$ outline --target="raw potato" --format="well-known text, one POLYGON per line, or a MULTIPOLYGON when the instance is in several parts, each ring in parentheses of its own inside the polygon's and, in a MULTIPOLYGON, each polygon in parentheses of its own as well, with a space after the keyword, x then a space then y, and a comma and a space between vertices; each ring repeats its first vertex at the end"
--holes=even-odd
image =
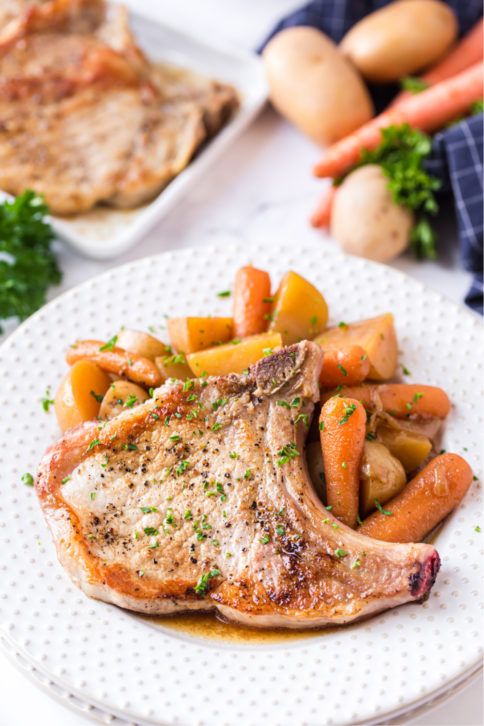
POLYGON ((154 361, 156 357, 165 354, 167 347, 162 341, 147 333, 140 331, 128 329, 122 329, 117 336, 116 346, 120 347, 126 350, 154 361))
POLYGON ((174 353, 168 346, 168 351, 162 356, 155 358, 155 362, 164 381, 172 379, 186 380, 192 376, 192 372, 187 363, 183 353, 174 353))
POLYGON ((110 377, 95 364, 87 360, 80 360, 74 364, 62 382, 56 394, 54 405, 57 419, 60 427, 63 432, 85 421, 94 420, 99 414, 100 402, 96 397, 102 397, 108 389, 111 383, 110 377))
POLYGON ((373 380, 384 380, 390 378, 395 374, 398 358, 398 344, 394 324, 394 319, 392 313, 386 313, 379 316, 347 324, 343 323, 337 326, 328 329, 314 340, 325 350, 339 349, 351 345, 360 345, 367 353, 370 365, 370 371, 368 377, 373 380))
POLYGON ((432 447, 431 441, 426 437, 422 435, 408 431, 384 427, 378 427, 378 439, 389 449, 390 453, 400 461, 407 472, 413 471, 420 467, 428 456, 432 447))
POLYGON ((238 344, 231 343, 188 355, 187 361, 196 378, 205 375, 225 375, 229 373, 241 373, 251 365, 266 355, 270 355, 274 349, 282 345, 282 340, 279 333, 264 333, 245 338, 238 344))
POLYGON ((406 483, 406 474, 401 462, 393 456, 383 444, 376 441, 365 441, 362 461, 360 471, 360 493, 359 506, 361 515, 366 516, 376 508, 375 499, 382 505, 402 490, 406 483))
POLYGON ((209 348, 220 343, 229 341, 233 336, 233 319, 222 317, 181 317, 168 320, 167 325, 172 346, 178 352, 182 352, 187 354, 209 348))
POLYGON ((277 110, 311 139, 320 145, 328 145, 344 137, 371 119, 374 113, 373 105, 367 89, 355 68, 338 50, 333 41, 317 29, 308 27, 294 27, 280 32, 270 40, 263 52, 266 74, 269 85, 271 101, 277 110))
POLYGON ((410 233, 415 221, 413 212, 395 203, 388 187, 388 179, 378 165, 368 164, 349 174, 339 188, 335 196, 332 209, 330 231, 343 250, 348 253, 381 262, 389 261, 403 252, 410 242, 410 233))
POLYGON ((326 504, 326 488, 324 476, 324 464, 320 440, 308 444, 306 448, 306 459, 309 473, 313 486, 322 502, 326 504))
POLYGON ((269 332, 280 332, 284 345, 289 345, 305 339, 310 339, 319 334, 326 326, 328 315, 328 309, 325 299, 317 289, 303 277, 293 271, 289 271, 284 275, 279 286, 271 314, 272 320, 269 327, 269 332))
POLYGON ((111 384, 103 399, 99 413, 99 416, 104 419, 111 419, 121 413, 142 403, 149 398, 145 390, 136 384, 123 380, 119 380, 111 384))
POLYGON ((412 74, 434 63, 448 50, 457 37, 458 27, 456 17, 448 5, 437 0, 399 0, 367 16, 353 26, 344 37, 340 45, 341 50, 354 64, 367 80, 375 82, 391 82, 412 74))

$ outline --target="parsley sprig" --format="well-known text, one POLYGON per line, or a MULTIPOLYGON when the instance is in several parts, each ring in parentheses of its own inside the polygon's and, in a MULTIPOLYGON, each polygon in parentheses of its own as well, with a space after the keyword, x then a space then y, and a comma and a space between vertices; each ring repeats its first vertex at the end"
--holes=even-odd
POLYGON ((46 302, 46 294, 49 287, 60 282, 62 275, 55 255, 51 248, 51 243, 54 237, 53 228, 43 219, 48 213, 48 209, 41 198, 32 191, 27 190, 12 202, 5 201, 0 206, 0 312, 0 319, 15 317, 24 320, 46 302))

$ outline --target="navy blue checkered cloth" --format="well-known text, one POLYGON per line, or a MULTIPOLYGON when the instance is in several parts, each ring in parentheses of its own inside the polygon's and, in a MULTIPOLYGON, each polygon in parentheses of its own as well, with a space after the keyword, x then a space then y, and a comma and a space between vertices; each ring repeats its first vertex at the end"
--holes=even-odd
MULTIPOLYGON (((428 170, 443 182, 442 192, 451 191, 454 199, 459 231, 460 254, 463 267, 473 275, 473 283, 465 301, 475 311, 483 313, 483 115, 479 114, 435 135, 432 156, 428 161, 428 170)), ((264 44, 276 33, 283 29, 297 25, 307 25, 319 28, 338 43, 349 28, 367 14, 388 4, 389 0, 314 0, 280 21, 264 44)), ((447 0, 447 4, 453 9, 458 18, 461 36, 466 33, 483 14, 482 0, 447 0)), ((384 109, 398 88, 392 85, 370 87, 377 111, 384 109)))

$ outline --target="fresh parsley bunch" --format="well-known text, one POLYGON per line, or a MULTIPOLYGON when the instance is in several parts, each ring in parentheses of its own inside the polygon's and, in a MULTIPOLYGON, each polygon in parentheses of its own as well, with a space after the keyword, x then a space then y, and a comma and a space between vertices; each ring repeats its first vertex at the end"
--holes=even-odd
POLYGON ((436 234, 429 220, 429 215, 435 215, 439 208, 434 194, 441 186, 441 181, 425 172, 423 162, 432 150, 432 138, 405 123, 399 126, 391 126, 381 130, 382 142, 372 151, 362 150, 362 158, 360 164, 379 164, 383 172, 389 178, 388 187, 396 203, 414 212, 416 216, 416 222, 411 232, 411 242, 413 250, 419 259, 426 258, 435 259, 437 255, 436 246, 436 234))
POLYGON ((45 303, 48 286, 61 282, 62 273, 50 245, 54 235, 52 228, 44 219, 49 210, 42 199, 31 190, 27 190, 12 202, 0 203, 0 320, 15 316, 23 320, 33 313, 45 303))

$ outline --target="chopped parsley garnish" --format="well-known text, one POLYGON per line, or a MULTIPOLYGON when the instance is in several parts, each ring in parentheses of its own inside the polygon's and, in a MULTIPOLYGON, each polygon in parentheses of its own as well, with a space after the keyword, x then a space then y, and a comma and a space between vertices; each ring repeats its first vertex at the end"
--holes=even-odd
POLYGON ((236 452, 231 452, 229 455, 231 459, 240 459, 240 454, 236 452))
POLYGON ((361 566, 361 562, 359 557, 358 556, 351 566, 351 570, 356 569, 356 568, 361 566))
POLYGON ((348 326, 349 325, 345 322, 341 321, 339 323, 339 327, 342 328, 347 328, 348 326))
POLYGON ((147 548, 150 549, 154 549, 159 547, 159 541, 157 540, 155 540, 155 542, 147 548))
MULTIPOLYGON (((54 400, 50 398, 50 390, 51 389, 47 388, 45 394, 45 396, 40 399, 42 405, 43 411, 48 412, 49 410, 49 406, 54 404, 54 400)), ((0 250, 1 248, 1 242, 0 244, 0 250)), ((0 264, 1 266, 1 261, 0 264)))
POLYGON ((91 451, 95 446, 100 445, 100 440, 98 439, 93 439, 90 443, 87 449, 87 452, 91 451))
POLYGON ((190 509, 187 509, 184 513, 183 518, 186 520, 191 520, 192 518, 192 513, 190 509))
POLYGON ((276 528, 277 533, 281 536, 283 536, 285 533, 284 527, 282 525, 278 525, 276 528))
POLYGON ((187 470, 189 466, 189 461, 182 461, 176 469, 175 472, 177 476, 181 476, 183 472, 187 470))
POLYGON ((422 398, 424 394, 421 392, 416 392, 413 398, 413 402, 416 403, 422 398))
POLYGON ((277 453, 280 458, 276 462, 277 466, 281 466, 285 464, 290 460, 295 458, 300 455, 294 442, 292 442, 287 445, 283 446, 277 453))
POLYGON ((126 400, 123 405, 125 407, 131 408, 136 404, 138 400, 136 396, 133 394, 129 394, 126 400))
POLYGON ((417 94, 425 90, 429 87, 429 84, 424 80, 422 78, 410 76, 402 77, 399 82, 401 89, 407 91, 412 94, 417 94))
POLYGON ((340 370, 344 376, 346 376, 348 375, 346 370, 342 365, 338 363, 337 366, 340 370))
POLYGON ((357 523, 358 525, 362 525, 363 523, 359 515, 357 515, 356 520, 357 518, 357 523))
POLYGON ((388 516, 392 515, 392 512, 388 510, 385 510, 377 499, 375 497, 374 502, 374 503, 377 509, 384 515, 388 516))
POLYGON ((103 399, 103 395, 99 394, 97 394, 92 390, 91 389, 90 394, 97 402, 101 403, 103 399))
POLYGON ((263 535, 259 540, 261 544, 266 544, 270 542, 270 536, 266 535, 263 535))
POLYGON ((215 569, 201 575, 198 583, 194 588, 196 593, 201 596, 205 597, 208 589, 209 579, 220 575, 222 573, 217 569, 215 569))
POLYGON ((138 450, 138 447, 134 444, 130 442, 130 443, 122 445, 122 449, 127 450, 138 450))
POLYGON ((227 291, 222 291, 218 293, 217 292, 217 297, 228 297, 231 295, 231 291, 229 290, 225 290, 227 291))
POLYGON ((169 438, 170 441, 175 442, 179 442, 181 439, 180 435, 176 433, 173 433, 169 438))
POLYGON ((211 404, 214 411, 218 410, 221 407, 225 405, 228 401, 228 399, 224 398, 220 398, 222 399, 218 399, 211 404))
POLYGON ((149 536, 154 535, 156 535, 160 532, 154 527, 145 527, 144 530, 145 535, 149 536))
POLYGON ((244 479, 248 479, 250 478, 252 473, 252 469, 248 469, 245 471, 244 478, 244 479))
POLYGON ((405 365, 401 364, 402 370, 405 375, 411 375, 410 371, 408 369, 405 365))
POLYGON ((320 421, 318 427, 320 431, 324 431, 325 429, 325 425, 324 421, 320 421))
POLYGON ((271 348, 265 348, 264 350, 263 348, 263 353, 264 357, 268 357, 269 356, 273 353, 273 349, 271 348))
POLYGON ((337 558, 341 558, 346 557, 348 553, 343 549, 341 548, 339 548, 335 550, 334 554, 337 558))
POLYGON ((144 506, 140 507, 140 509, 143 513, 158 512, 158 510, 156 507, 152 506, 144 506))
POLYGON ((212 431, 216 432, 222 428, 222 424, 218 423, 215 423, 212 428, 212 431))
POLYGON ((309 427, 309 421, 308 414, 299 414, 296 418, 294 422, 296 424, 301 420, 302 420, 304 424, 308 429, 309 427))
POLYGON ((24 485, 29 486, 34 486, 34 478, 30 473, 26 473, 22 475, 21 480, 24 485))
POLYGON ((347 463, 348 462, 344 461, 342 463, 342 468, 345 469, 347 468, 347 463))
POLYGON ((268 303, 274 303, 276 299, 275 295, 274 297, 265 297, 263 298, 263 302, 268 303))
POLYGON ((90 497, 91 501, 95 499, 96 493, 94 492, 90 492, 90 497))
POLYGON ((301 401, 300 397, 295 397, 291 403, 290 406, 293 407, 300 407, 301 403, 301 401))
POLYGON ((475 532, 479 533, 481 532, 481 528, 478 524, 475 528, 475 532))
POLYGON ((285 408, 290 408, 290 406, 287 402, 282 400, 279 400, 276 402, 278 406, 287 407, 285 408))
POLYGON ((118 337, 117 335, 114 335, 104 344, 100 346, 99 351, 102 352, 109 351, 113 351, 114 348, 116 344, 118 337))
POLYGON ((174 517, 172 508, 168 508, 167 510, 167 514, 164 520, 165 523, 172 526, 176 527, 176 522, 174 517))
POLYGON ((356 404, 352 403, 353 404, 347 405, 345 402, 343 410, 343 416, 339 422, 339 425, 342 425, 346 423, 351 415, 355 412, 356 408, 356 404))

